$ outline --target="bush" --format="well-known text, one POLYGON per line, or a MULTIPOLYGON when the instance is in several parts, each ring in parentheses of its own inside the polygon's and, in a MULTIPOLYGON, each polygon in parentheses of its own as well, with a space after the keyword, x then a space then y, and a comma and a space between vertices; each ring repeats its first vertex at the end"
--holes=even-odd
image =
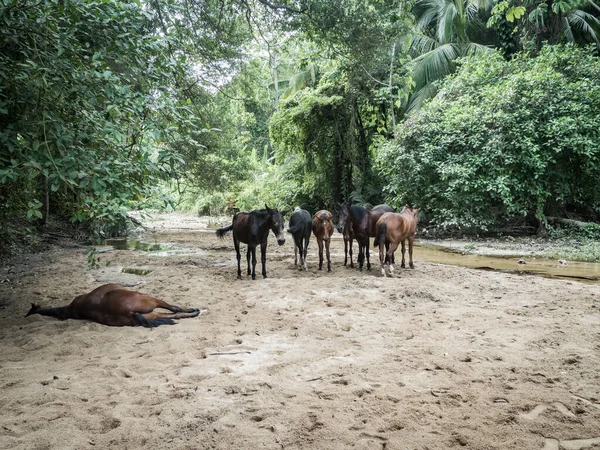
POLYGON ((391 203, 397 206, 407 203, 424 208, 434 225, 445 227, 474 227, 481 229, 519 217, 531 216, 543 221, 545 214, 556 214, 566 210, 596 220, 600 217, 600 83, 600 60, 592 56, 592 50, 576 48, 572 46, 547 46, 535 60, 522 55, 511 61, 505 61, 500 54, 492 52, 464 59, 457 73, 445 81, 439 95, 400 127, 398 141, 382 145, 378 155, 378 168, 387 181, 386 189, 391 203))

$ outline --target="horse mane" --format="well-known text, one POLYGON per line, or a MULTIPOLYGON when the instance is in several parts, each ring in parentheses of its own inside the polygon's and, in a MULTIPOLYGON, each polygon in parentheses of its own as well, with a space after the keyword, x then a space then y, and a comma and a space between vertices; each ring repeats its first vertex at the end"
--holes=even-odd
POLYGON ((358 220, 359 221, 367 215, 367 209, 361 206, 357 205, 349 205, 349 211, 353 218, 358 220))

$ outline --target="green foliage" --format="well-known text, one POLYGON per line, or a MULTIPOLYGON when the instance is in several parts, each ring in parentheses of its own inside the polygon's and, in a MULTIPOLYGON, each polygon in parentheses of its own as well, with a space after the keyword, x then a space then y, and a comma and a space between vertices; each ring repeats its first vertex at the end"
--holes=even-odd
POLYGON ((87 257, 87 265, 89 269, 98 269, 100 266, 97 258, 98 252, 98 251, 95 247, 91 246, 92 247, 89 247, 86 253, 87 257))
POLYGON ((0 36, 0 197, 18 211, 25 211, 28 219, 47 219, 47 213, 56 213, 73 221, 90 224, 98 234, 115 233, 123 229, 125 217, 124 208, 151 191, 162 176, 182 162, 179 157, 161 144, 188 125, 189 108, 172 95, 174 91, 168 87, 169 73, 177 70, 178 62, 168 57, 166 40, 153 34, 151 15, 138 3, 85 0, 4 2, 0 10, 3 25, 0 36))
POLYGON ((543 221, 545 214, 568 210, 596 220, 600 218, 600 146, 600 62, 590 51, 569 46, 547 46, 535 60, 523 56, 507 62, 497 52, 464 59, 458 73, 446 81, 437 97, 403 125, 397 142, 383 145, 378 157, 379 170, 387 179, 387 191, 396 207, 405 203, 422 207, 436 225, 444 227, 478 227, 482 229, 515 217, 534 217, 543 221))

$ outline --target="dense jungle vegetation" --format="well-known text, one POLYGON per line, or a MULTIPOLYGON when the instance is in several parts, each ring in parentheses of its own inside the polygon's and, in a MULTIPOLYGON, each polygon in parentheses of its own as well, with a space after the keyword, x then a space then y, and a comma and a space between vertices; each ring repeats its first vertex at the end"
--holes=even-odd
POLYGON ((107 237, 125 232, 129 210, 139 208, 179 208, 214 214, 269 205, 286 209, 299 205, 313 212, 324 207, 337 211, 337 202, 420 206, 429 225, 448 230, 523 230, 545 232, 550 219, 570 218, 588 222, 600 222, 600 6, 591 0, 58 0, 0 0, 0 238, 3 247, 54 220, 73 223, 88 234, 107 237))

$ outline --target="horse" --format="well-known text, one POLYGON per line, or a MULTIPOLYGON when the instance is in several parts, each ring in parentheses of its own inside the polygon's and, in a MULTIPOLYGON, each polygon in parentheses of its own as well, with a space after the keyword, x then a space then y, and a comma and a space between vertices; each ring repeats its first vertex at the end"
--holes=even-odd
POLYGON ((401 242, 402 250, 402 258, 401 267, 405 269, 405 240, 408 239, 409 247, 409 267, 414 270, 413 257, 413 245, 416 234, 416 230, 419 218, 418 215, 419 209, 412 209, 405 205, 400 213, 386 213, 381 216, 377 223, 377 234, 374 245, 379 247, 379 257, 381 265, 381 272, 384 277, 386 276, 385 267, 385 263, 388 263, 390 275, 393 273, 393 254, 401 242), (389 244, 387 251, 384 251, 384 244, 389 244))
POLYGON ((312 230, 317 240, 319 251, 319 270, 322 270, 323 260, 323 248, 325 245, 326 252, 328 272, 331 272, 330 245, 331 239, 330 239, 334 231, 334 226, 332 220, 332 214, 326 210, 321 210, 316 213, 312 222, 312 230))
POLYGON ((256 280, 256 246, 260 244, 261 252, 262 272, 263 278, 267 278, 266 267, 266 256, 267 240, 270 229, 274 233, 280 246, 285 243, 285 237, 283 231, 283 217, 286 212, 280 212, 265 205, 265 209, 250 211, 252 212, 239 212, 233 216, 232 225, 216 230, 216 235, 221 238, 227 233, 233 230, 233 239, 237 257, 238 269, 237 278, 241 280, 241 267, 240 262, 241 258, 240 247, 240 242, 247 244, 247 274, 252 276, 252 280, 256 280), (250 268, 250 261, 252 255, 252 272, 250 268))
POLYGON ((86 294, 76 296, 69 305, 61 307, 42 307, 37 304, 32 303, 31 308, 25 317, 36 314, 52 317, 62 320, 71 319, 87 320, 109 326, 142 326, 151 328, 161 325, 174 325, 173 319, 196 317, 200 314, 202 310, 190 308, 186 309, 172 305, 146 294, 129 290, 118 284, 105 284, 86 294), (172 313, 162 313, 152 312, 156 308, 164 308, 172 313))
POLYGON ((309 212, 299 208, 296 209, 290 218, 288 231, 292 234, 295 244, 295 264, 298 268, 298 250, 300 253, 300 267, 303 267, 306 272, 307 270, 307 262, 306 264, 307 249, 310 241, 312 220, 311 216, 309 212))
POLYGON ((344 234, 345 248, 346 252, 346 241, 349 241, 350 267, 354 268, 352 260, 352 239, 356 239, 359 245, 359 251, 358 260, 359 266, 358 270, 362 271, 366 252, 367 270, 371 270, 369 251, 369 237, 376 237, 376 224, 378 219, 385 213, 395 211, 389 205, 378 205, 372 209, 367 209, 361 206, 355 205, 350 205, 341 202, 338 217, 337 231, 344 234))

